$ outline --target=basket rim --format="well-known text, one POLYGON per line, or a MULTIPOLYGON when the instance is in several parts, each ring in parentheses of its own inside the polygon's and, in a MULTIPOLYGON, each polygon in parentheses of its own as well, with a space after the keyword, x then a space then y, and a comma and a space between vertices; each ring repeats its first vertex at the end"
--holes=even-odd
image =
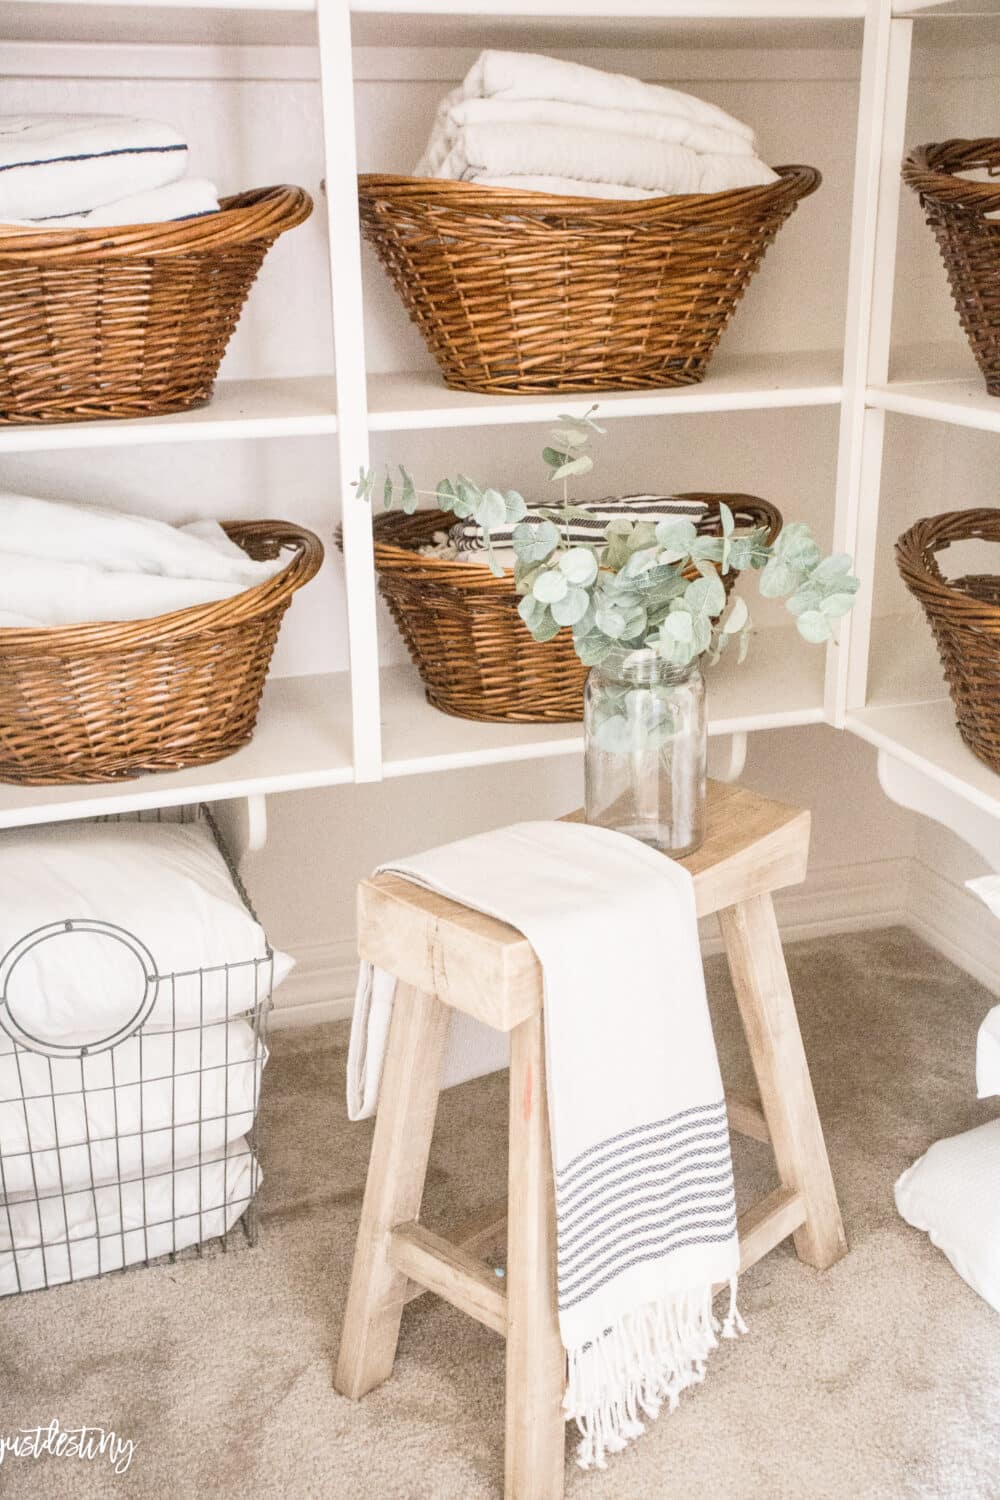
MULTIPOLYGON (((388 569, 424 575, 422 581, 449 586, 459 591, 467 589, 498 595, 508 593, 516 587, 511 573, 496 578, 483 564, 459 562, 455 559, 424 557, 408 546, 380 537, 378 531, 392 529, 424 519, 429 534, 453 524, 456 518, 448 513, 433 508, 414 512, 410 517, 401 511, 385 512, 375 517, 373 549, 377 571, 380 563, 388 569)), ((684 492, 668 497, 679 500, 704 501, 708 503, 724 501, 735 511, 755 511, 760 518, 757 524, 767 526, 772 541, 783 525, 782 513, 771 503, 755 495, 727 492, 684 492)))
POLYGON ((0 265, 44 259, 80 259, 88 252, 104 257, 165 255, 215 249, 263 238, 272 239, 305 221, 312 213, 313 201, 306 189, 288 184, 254 189, 220 199, 220 211, 187 219, 123 226, 25 231, 19 226, 0 223, 0 265))
POLYGON ((269 579, 224 599, 138 620, 82 623, 39 628, 9 627, 0 629, 0 657, 21 655, 64 656, 86 652, 117 652, 160 647, 236 626, 285 607, 295 592, 316 576, 324 557, 324 545, 313 531, 280 520, 222 522, 223 529, 238 546, 255 540, 282 549, 292 546, 296 554, 269 579))
POLYGON ((811 166, 794 164, 772 167, 778 175, 777 182, 702 194, 677 194, 636 200, 554 195, 529 190, 492 187, 460 180, 374 173, 358 175, 359 199, 424 200, 430 206, 508 215, 514 212, 523 216, 615 217, 620 220, 641 219, 653 215, 667 217, 697 213, 708 205, 738 213, 755 204, 766 206, 773 198, 803 198, 817 190, 823 178, 819 170, 811 166))
POLYGON ((1000 184, 977 182, 958 177, 956 173, 985 165, 991 160, 1000 165, 1000 137, 964 138, 956 137, 941 142, 924 144, 912 148, 904 160, 901 170, 902 179, 913 191, 944 206, 978 209, 987 212, 1000 206, 1000 184))
POLYGON ((952 542, 966 540, 1000 541, 1000 507, 970 509, 921 518, 900 535, 895 545, 895 553, 898 569, 907 588, 924 606, 942 612, 950 612, 958 608, 966 619, 954 621, 955 625, 972 626, 974 615, 976 628, 990 627, 1000 633, 1000 606, 975 599, 943 576, 936 562, 936 553, 945 550, 952 542))

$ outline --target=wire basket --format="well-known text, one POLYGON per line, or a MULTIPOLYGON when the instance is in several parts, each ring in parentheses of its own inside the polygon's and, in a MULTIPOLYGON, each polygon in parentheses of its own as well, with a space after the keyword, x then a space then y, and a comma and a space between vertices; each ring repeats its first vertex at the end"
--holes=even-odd
POLYGON ((307 219, 313 204, 303 188, 278 185, 222 199, 220 212, 176 221, 114 228, 14 232, 0 225, 0 423, 40 423, 151 416, 187 410, 210 400, 219 365, 264 258, 277 236, 307 219))
POLYGON ((1000 183, 972 181, 955 174, 982 169, 994 176, 1000 169, 1000 138, 956 139, 916 147, 905 160, 901 173, 906 184, 918 194, 928 224, 934 233, 948 274, 952 295, 964 331, 992 396, 1000 395, 1000 220, 992 216, 1000 210, 1000 183))
MULTIPOLYGON (((250 1245, 257 1239, 256 1195, 261 1178, 259 1104, 273 981, 273 953, 216 968, 160 975, 140 936, 106 922, 86 924, 108 940, 126 945, 142 963, 146 984, 132 1019, 112 1034, 82 1046, 62 1045, 30 1035, 30 1018, 21 1016, 11 998, 17 962, 30 950, 75 927, 71 917, 26 935, 0 958, 0 1296, 41 1289, 188 1252, 201 1254, 212 1241, 227 1248, 238 1230, 250 1245), (151 1029, 143 1025, 154 1004, 169 996, 171 1027, 151 1029)), ((252 905, 207 808, 176 810, 174 819, 207 818, 239 895, 253 917, 252 905)))
POLYGON ((41 629, 0 628, 0 781, 37 785, 99 782, 133 777, 140 772, 177 769, 213 762, 236 751, 253 736, 262 690, 283 615, 296 591, 315 575, 323 559, 323 546, 313 533, 281 521, 227 523, 223 529, 252 559, 272 559, 290 548, 290 561, 269 580, 227 599, 148 619, 41 629))
MULTIPOLYGON (((562 629, 550 642, 535 642, 517 611, 519 598, 511 573, 497 579, 484 565, 423 556, 416 550, 453 522, 453 517, 432 511, 382 513, 374 519, 374 557, 381 590, 424 684, 428 701, 436 708, 459 717, 496 722, 572 722, 582 719, 584 686, 589 670, 576 655, 571 629, 562 629)), ((691 493, 674 498, 706 503, 708 511, 695 522, 700 535, 722 534, 718 502, 725 500, 740 527, 763 527, 772 542, 783 525, 780 512, 766 501, 747 495, 691 493)), ((728 596, 736 575, 723 576, 728 596)))
POLYGON ((898 569, 908 589, 922 605, 932 629, 956 711, 958 731, 973 753, 995 772, 1000 773, 1000 576, 983 574, 944 579, 936 558, 954 542, 978 540, 1000 543, 1000 509, 985 508, 948 513, 919 520, 898 539, 895 550, 898 569))
POLYGON ((361 227, 439 364, 449 388, 488 393, 576 392, 682 386, 700 381, 723 332, 769 244, 800 201, 818 188, 821 173, 808 166, 783 166, 775 183, 704 195, 693 194, 632 201, 566 197, 481 186, 467 182, 372 174, 358 178, 361 227))

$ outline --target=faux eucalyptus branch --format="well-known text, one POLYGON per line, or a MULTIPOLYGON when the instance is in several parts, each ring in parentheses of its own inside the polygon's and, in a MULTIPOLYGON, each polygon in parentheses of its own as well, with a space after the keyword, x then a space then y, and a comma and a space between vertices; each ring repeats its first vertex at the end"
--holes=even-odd
POLYGON ((772 544, 763 528, 738 531, 730 507, 720 504, 721 536, 700 536, 693 522, 685 518, 652 521, 611 520, 601 543, 574 546, 569 539, 569 522, 587 514, 568 502, 568 481, 592 470, 591 437, 604 431, 593 419, 594 407, 582 416, 562 415, 542 455, 551 481, 563 483, 562 505, 530 509, 518 491, 481 487, 464 475, 441 481, 435 491, 418 490, 410 474, 400 466, 398 483, 387 469, 380 485, 375 473, 361 471, 358 493, 370 498, 380 486, 387 509, 396 504, 412 514, 421 494, 433 496, 439 508, 480 526, 493 575, 504 574, 493 549, 493 532, 511 527, 520 615, 534 639, 543 642, 571 627, 578 656, 587 666, 601 663, 612 651, 650 649, 673 666, 683 666, 704 655, 714 662, 735 638, 740 662, 746 657, 751 622, 746 600, 734 596, 728 603, 721 575, 751 570, 760 573, 760 593, 767 598, 784 598, 803 638, 817 644, 831 638, 836 621, 851 609, 859 585, 848 553, 824 557, 808 526, 800 522, 787 523, 772 544))

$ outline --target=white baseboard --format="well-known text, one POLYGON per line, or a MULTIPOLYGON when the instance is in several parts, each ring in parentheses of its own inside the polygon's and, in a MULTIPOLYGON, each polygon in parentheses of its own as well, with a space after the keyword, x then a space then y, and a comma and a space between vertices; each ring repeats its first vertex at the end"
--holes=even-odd
MULTIPOLYGON (((817 870, 802 885, 777 894, 775 902, 779 925, 787 942, 834 933, 886 926, 901 923, 916 926, 931 944, 946 951, 938 941, 910 918, 908 902, 914 889, 913 860, 891 859, 817 870)), ((357 963, 353 936, 295 947, 296 968, 275 997, 271 1026, 278 1027, 328 1022, 349 1017, 353 1001, 357 963)), ((722 948, 714 917, 701 924, 703 952, 713 954, 722 948)), ((921 911, 932 908, 936 896, 931 892, 921 903, 921 911)), ((1000 976, 1000 941, 996 943, 995 970, 1000 976)), ((956 892, 958 898, 979 905, 967 892, 956 892)), ((957 954, 947 953, 957 963, 963 962, 957 954)))
POLYGON ((996 995, 1000 995, 1000 923, 978 897, 917 858, 909 861, 911 867, 907 903, 908 925, 930 945, 996 995))

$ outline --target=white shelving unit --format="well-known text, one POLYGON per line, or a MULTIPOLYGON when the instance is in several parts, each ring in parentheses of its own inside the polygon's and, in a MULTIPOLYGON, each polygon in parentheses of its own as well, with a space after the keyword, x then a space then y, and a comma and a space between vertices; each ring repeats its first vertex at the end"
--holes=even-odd
MULTIPOLYGON (((801 326, 771 352, 724 344, 704 383, 686 389, 597 395, 612 432, 640 430, 670 453, 688 430, 680 418, 725 422, 814 421, 830 441, 829 487, 814 500, 826 541, 857 553, 867 586, 855 618, 825 655, 765 616, 744 668, 720 667, 710 689, 711 730, 716 736, 820 722, 848 727, 959 798, 1000 816, 1000 786, 948 729, 945 696, 908 623, 876 614, 873 588, 886 412, 989 431, 1000 431, 1000 404, 986 397, 970 357, 947 346, 891 350, 889 322, 912 31, 921 0, 902 6, 892 0, 623 0, 610 16, 604 0, 163 0, 151 5, 116 0, 8 0, 0 17, 1 73, 28 80, 36 67, 54 80, 73 72, 63 53, 82 47, 109 100, 148 73, 171 79, 182 49, 200 49, 190 75, 257 81, 263 89, 277 73, 319 82, 323 107, 301 127, 324 163, 325 199, 317 197, 316 214, 326 216, 333 336, 324 356, 274 374, 222 379, 213 403, 198 412, 168 418, 0 430, 0 481, 31 463, 57 464, 86 451, 88 464, 128 463, 133 477, 194 445, 217 455, 252 442, 254 455, 314 441, 321 445, 331 563, 311 589, 341 585, 348 646, 340 672, 302 666, 268 683, 256 738, 245 750, 213 767, 107 786, 40 789, 0 786, 0 827, 205 799, 216 800, 580 752, 580 726, 491 725, 451 718, 428 707, 413 669, 393 659, 391 628, 380 617, 372 558, 370 511, 352 486, 372 452, 454 435, 454 440, 516 439, 582 398, 493 398, 448 391, 402 324, 390 329, 402 359, 386 370, 365 314, 388 290, 363 271, 356 198, 358 77, 390 86, 392 70, 371 63, 388 48, 420 49, 416 77, 440 94, 456 63, 484 44, 547 48, 594 60, 610 46, 639 72, 655 47, 683 72, 712 49, 773 54, 815 77, 843 77, 857 87, 856 137, 842 172, 846 231, 831 273, 845 315, 810 348, 811 308, 800 309, 801 326), (344 524, 343 565, 330 544, 336 522, 344 524)), ((764 271, 789 271, 789 247, 779 238, 764 271)), ((926 24, 945 34, 956 6, 937 5, 926 24)), ((815 305, 827 288, 804 278, 815 305)))

